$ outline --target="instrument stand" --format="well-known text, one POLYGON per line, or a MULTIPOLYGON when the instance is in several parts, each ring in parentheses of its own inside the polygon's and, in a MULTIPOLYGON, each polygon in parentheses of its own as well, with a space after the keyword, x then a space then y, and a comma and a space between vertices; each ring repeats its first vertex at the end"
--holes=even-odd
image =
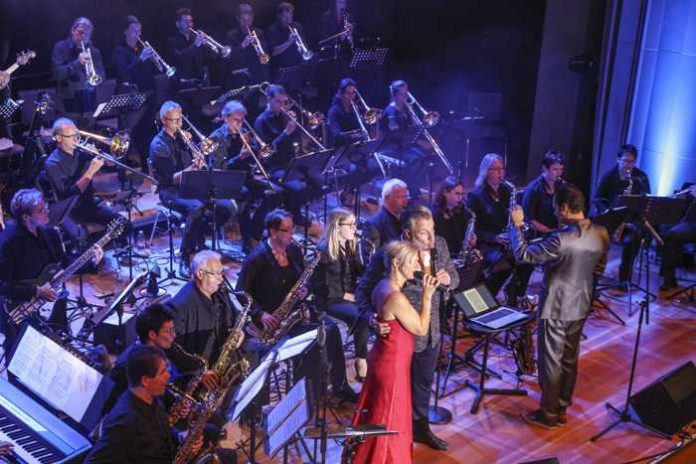
POLYGON ((320 429, 319 442, 319 456, 317 453, 317 444, 316 439, 314 445, 314 457, 320 456, 320 459, 315 461, 321 464, 326 464, 326 457, 328 436, 327 423, 326 417, 327 413, 329 400, 327 384, 329 375, 329 367, 327 362, 325 362, 326 340, 326 314, 322 310, 319 314, 319 325, 317 333, 316 341, 319 351, 320 364, 319 369, 320 374, 319 379, 319 386, 317 394, 315 421, 315 425, 320 429))
POLYGON ((169 268, 167 271, 167 275, 165 278, 158 282, 158 286, 163 287, 169 286, 168 281, 173 283, 176 281, 187 282, 186 279, 177 276, 176 272, 174 269, 174 254, 173 229, 171 221, 171 211, 169 208, 165 216, 167 220, 167 224, 169 248, 169 268), (167 285, 163 284, 167 283, 167 285))
MULTIPOLYGON (((639 426, 648 431, 652 432, 662 438, 670 440, 670 436, 634 419, 629 410, 634 381, 643 323, 644 318, 648 322, 650 298, 649 285, 650 287, 650 274, 649 263, 646 262, 645 284, 646 286, 646 296, 639 304, 640 309, 638 325, 633 350, 632 360, 629 377, 629 382, 626 394, 626 399, 623 408, 619 409, 607 401, 606 407, 619 415, 617 419, 603 430, 589 439, 594 442, 621 423, 625 423, 629 422, 639 426)), ((649 213, 650 203, 648 203, 643 220, 643 225, 658 242, 662 242, 662 240, 652 227, 646 218, 649 213)), ((643 265, 643 253, 640 254, 640 265, 643 265)), ((645 237, 642 242, 646 241, 645 237)))
POLYGON ((441 338, 440 343, 440 347, 438 351, 438 360, 436 364, 437 368, 435 383, 435 395, 434 404, 429 407, 428 419, 430 424, 446 424, 452 421, 452 415, 451 411, 438 405, 440 394, 439 389, 441 372, 442 370, 439 364, 439 361, 442 356, 444 344, 441 338))
MULTIPOLYGON (((129 281, 133 281, 133 258, 146 259, 148 257, 133 253, 133 238, 134 230, 132 227, 130 232, 127 236, 127 245, 125 249, 122 249, 113 256, 119 257, 126 253, 127 257, 127 261, 129 270, 129 281)), ((133 198, 138 194, 137 190, 131 188, 128 195, 124 200, 124 205, 127 209, 128 223, 132 225, 132 210, 136 209, 142 217, 143 213, 138 208, 133 198)))

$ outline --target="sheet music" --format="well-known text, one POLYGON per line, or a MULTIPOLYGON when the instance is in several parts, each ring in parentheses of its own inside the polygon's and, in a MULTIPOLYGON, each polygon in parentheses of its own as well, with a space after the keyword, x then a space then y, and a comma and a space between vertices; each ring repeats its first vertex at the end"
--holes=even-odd
POLYGON ((267 416, 267 454, 273 455, 304 426, 311 419, 309 406, 307 403, 307 396, 306 379, 302 378, 267 416))
POLYGON ((8 368, 22 383, 52 406, 64 412, 76 421, 81 421, 102 379, 101 374, 78 358, 64 349, 57 343, 43 335, 31 326, 27 326, 8 368))
POLYGON ((476 288, 472 288, 463 292, 464 296, 475 312, 478 313, 482 312, 488 309, 488 307, 484 300, 479 293, 476 288))
POLYGON ((268 371, 274 362, 273 352, 264 357, 257 367, 242 383, 235 393, 233 401, 234 406, 232 416, 229 420, 233 421, 237 419, 241 413, 256 396, 264 386, 268 371))
POLYGON ((317 337, 318 328, 299 335, 290 339, 285 340, 282 344, 278 345, 276 349, 277 355, 276 362, 281 362, 287 359, 289 359, 302 353, 317 337))

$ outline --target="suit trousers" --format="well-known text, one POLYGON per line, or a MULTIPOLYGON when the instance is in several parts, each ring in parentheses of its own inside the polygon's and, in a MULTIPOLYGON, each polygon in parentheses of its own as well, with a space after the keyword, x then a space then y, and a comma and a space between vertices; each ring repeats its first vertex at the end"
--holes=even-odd
POLYGON ((552 421, 557 419, 559 414, 565 411, 572 401, 572 396, 577 378, 579 347, 582 330, 586 319, 575 321, 564 321, 552 319, 541 319, 539 323, 537 348, 538 352, 538 360, 539 382, 541 390, 540 408, 546 417, 552 421))
POLYGON ((432 385, 441 342, 434 345, 428 343, 427 347, 422 351, 418 352, 414 352, 411 364, 412 407, 414 420, 424 419, 428 420, 429 410, 429 404, 432 385))

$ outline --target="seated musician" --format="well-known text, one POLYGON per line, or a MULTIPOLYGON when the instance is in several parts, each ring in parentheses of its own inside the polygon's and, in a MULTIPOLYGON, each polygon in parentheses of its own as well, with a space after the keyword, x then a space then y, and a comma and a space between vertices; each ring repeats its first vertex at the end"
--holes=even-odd
MULTIPOLYGON (((269 175, 271 179, 280 183, 296 154, 296 149, 301 143, 301 135, 297 125, 286 113, 289 109, 289 98, 284 88, 279 85, 270 85, 266 91, 268 101, 266 110, 258 116, 254 124, 255 129, 262 140, 272 146, 275 152, 267 162, 269 175)), ((321 196, 321 180, 312 172, 305 172, 301 180, 295 179, 282 182, 281 185, 286 192, 285 199, 285 204, 288 210, 293 213, 301 225, 309 224, 309 218, 305 218, 300 215, 302 206, 313 199, 321 196)))
POLYGON ((254 42, 249 32, 254 31, 264 53, 271 55, 265 35, 262 30, 253 26, 254 16, 252 5, 246 2, 238 4, 238 10, 236 18, 237 27, 227 32, 225 38, 225 43, 231 47, 231 53, 228 58, 229 62, 225 68, 230 70, 224 78, 228 87, 236 87, 268 81, 270 77, 269 63, 261 63, 259 56, 253 45, 254 42))
MULTIPOLYGON (((268 238, 260 243, 248 256, 242 266, 237 283, 237 290, 244 291, 252 297, 254 302, 251 313, 252 320, 256 326, 264 331, 275 331, 281 322, 274 314, 303 273, 306 265, 301 248, 293 242, 294 223, 292 214, 283 210, 274 210, 267 215, 265 221, 268 238)), ((336 325, 327 320, 326 347, 325 353, 330 369, 328 380, 332 386, 332 393, 344 400, 352 402, 357 401, 357 395, 347 383, 345 361, 340 333, 336 325)), ((315 344, 299 361, 301 376, 307 376, 316 388, 321 374, 317 366, 321 366, 318 348, 315 344)), ((258 339, 248 338, 246 345, 247 351, 259 352, 259 358, 272 348, 258 339)), ((289 335, 294 336, 317 327, 317 325, 305 322, 295 326, 289 331, 289 335)), ((307 297, 307 288, 300 288, 300 301, 307 297)), ((294 306, 293 311, 301 310, 294 306)))
POLYGON ((558 220, 554 212, 553 201, 557 186, 563 182, 562 177, 564 170, 564 158, 558 151, 550 150, 542 157, 542 173, 526 186, 521 203, 525 217, 533 232, 533 237, 544 237, 558 228, 558 220))
POLYGON ((357 281, 363 270, 356 243, 357 224, 355 214, 343 208, 337 208, 331 211, 323 239, 316 247, 322 256, 313 274, 312 288, 317 302, 317 309, 345 322, 354 339, 356 361, 355 366, 357 381, 366 379, 369 332, 369 318, 367 314, 361 315, 355 302, 355 290, 357 281))
MULTIPOLYGON (((25 283, 39 277, 45 267, 52 263, 67 265, 67 261, 60 235, 54 228, 48 226, 48 207, 40 191, 33 189, 23 189, 16 192, 11 201, 11 212, 16 221, 8 224, 7 228, 0 235, 0 307, 0 330, 5 336, 3 344, 6 361, 10 358, 17 335, 17 328, 7 319, 7 312, 17 305, 38 296, 47 301, 56 301, 58 294, 48 283, 40 284, 25 283)), ((54 321, 60 315, 54 314, 48 321, 54 321)), ((63 312, 61 317, 66 318, 63 312)))
MULTIPOLYGON (((622 195, 645 195, 651 192, 649 178, 645 172, 635 167, 638 154, 636 147, 632 145, 623 145, 617 153, 617 165, 604 174, 599 183, 593 205, 593 209, 598 212, 602 212, 612 207, 617 206, 622 195)), ((631 280, 634 259, 639 250, 642 235, 640 228, 636 223, 638 218, 628 217, 619 231, 613 230, 609 231, 623 247, 618 277, 620 282, 625 283, 631 280)))
POLYGON ((478 176, 475 182, 475 187, 468 195, 468 206, 476 216, 476 232, 478 246, 482 253, 484 273, 486 277, 485 284, 492 294, 496 295, 508 278, 512 277, 505 289, 507 304, 516 306, 518 298, 525 294, 526 288, 533 269, 531 265, 516 265, 514 256, 511 251, 508 233, 509 211, 511 204, 511 195, 516 194, 503 184, 505 176, 504 162, 501 156, 490 152, 484 156, 480 164, 478 176))
POLYGON ((669 290, 678 286, 675 276, 675 271, 680 261, 682 247, 686 244, 696 242, 696 184, 686 184, 682 190, 686 190, 682 195, 687 196, 690 200, 689 206, 681 220, 662 235, 664 242, 662 249, 662 261, 660 269, 660 274, 663 278, 663 282, 659 289, 663 291, 669 290))
MULTIPOLYGON (((347 147, 359 142, 367 140, 370 134, 363 131, 358 117, 365 117, 356 115, 357 107, 355 102, 357 94, 357 84, 352 78, 343 78, 340 83, 327 114, 327 125, 329 141, 334 148, 347 147)), ((348 170, 348 175, 340 179, 344 186, 341 200, 345 207, 350 193, 358 186, 381 173, 379 165, 371 154, 357 151, 348 152, 350 164, 348 170)), ((369 132, 369 125, 364 121, 365 127, 369 132)))
MULTIPOLYGON (((128 14, 123 21, 123 41, 116 44, 113 51, 113 65, 118 81, 117 93, 155 92, 155 76, 159 71, 153 62, 154 50, 150 47, 145 47, 141 41, 142 25, 137 17, 128 14)), ((156 110, 156 95, 151 94, 147 98, 146 103, 138 110, 124 114, 121 118, 121 128, 130 132, 132 150, 137 150, 142 169, 145 170, 148 151, 149 138, 153 128, 152 123, 156 110)))
POLYGON ((56 143, 56 147, 46 160, 44 168, 45 177, 59 202, 76 201, 60 224, 71 239, 80 239, 84 237, 84 226, 88 223, 97 223, 105 227, 119 215, 95 197, 92 180, 104 164, 103 160, 80 150, 78 146, 80 135, 77 128, 72 120, 65 118, 58 118, 53 125, 53 136, 56 143))
MULTIPOLYGON (((138 462, 170 464, 173 460, 177 452, 172 430, 168 423, 168 417, 160 399, 165 392, 170 376, 165 353, 158 347, 150 345, 143 345, 134 348, 129 354, 126 364, 126 370, 129 388, 119 398, 114 407, 105 419, 100 437, 85 460, 84 464, 128 464, 138 462)), ((198 448, 204 443, 201 438, 198 448)))
MULTIPOLYGON (((203 246, 205 239, 204 231, 206 206, 209 202, 205 203, 199 199, 181 197, 179 190, 179 184, 184 173, 197 170, 198 166, 192 162, 192 155, 177 138, 182 126, 182 111, 180 105, 172 101, 162 103, 159 114, 162 125, 161 131, 154 136, 150 145, 149 162, 153 176, 158 182, 158 191, 160 199, 165 206, 183 214, 186 222, 181 243, 181 259, 178 273, 188 279, 190 260, 197 248, 203 246)), ((216 211, 216 229, 228 221, 231 216, 236 212, 236 205, 229 199, 215 199, 216 211)))
MULTIPOLYGON (((463 184, 452 177, 449 177, 444 180, 436 197, 433 213, 436 235, 444 238, 453 257, 459 256, 462 250, 467 229, 469 222, 473 217, 470 211, 464 201, 465 193, 463 184)), ((476 246, 476 236, 474 232, 471 238, 470 246, 476 246)))
POLYGON ((346 46, 352 46, 353 40, 352 33, 354 29, 354 25, 350 23, 348 0, 334 0, 331 8, 323 12, 319 19, 321 40, 327 39, 328 37, 335 36, 343 32, 346 32, 336 37, 340 45, 345 42, 346 46))
POLYGON ((52 62, 53 76, 57 86, 57 96, 66 114, 73 119, 78 121, 81 127, 88 127, 92 125, 93 119, 90 114, 96 109, 96 86, 90 85, 86 73, 86 68, 91 60, 95 73, 103 80, 106 78, 100 50, 90 42, 94 27, 89 18, 81 17, 76 19, 72 24, 69 37, 59 41, 54 44, 51 58, 52 62))
POLYGON ((302 26, 298 23, 293 21, 294 7, 291 3, 283 1, 276 6, 276 20, 269 28, 266 33, 269 48, 269 52, 272 57, 272 66, 275 73, 280 69, 299 65, 305 62, 298 49, 295 35, 291 34, 290 27, 293 27, 301 37, 306 47, 307 43, 302 26))
POLYGON ((175 77, 179 83, 180 88, 187 88, 207 84, 208 78, 208 70, 205 64, 205 48, 203 39, 190 31, 194 26, 194 21, 191 10, 187 8, 180 8, 175 11, 175 20, 176 32, 167 38, 168 63, 177 69, 175 77))
MULTIPOLYGON (((379 211, 365 221, 363 227, 363 235, 368 244, 371 249, 366 251, 369 256, 373 253, 383 245, 393 240, 397 240, 401 237, 402 231, 402 224, 401 219, 408 205, 409 199, 407 186, 402 180, 394 178, 386 181, 382 186, 380 202, 381 206, 379 211)), ((362 258, 370 258, 367 255, 362 258)))
POLYGON ((415 122, 408 106, 409 93, 408 84, 402 80, 398 80, 391 83, 390 90, 391 101, 382 114, 381 128, 383 132, 384 141, 382 150, 389 156, 399 159, 405 163, 400 175, 408 185, 410 196, 415 201, 420 198, 420 184, 430 165, 430 161, 427 153, 432 149, 431 144, 420 137, 413 139, 418 132, 410 129, 414 127, 415 122))

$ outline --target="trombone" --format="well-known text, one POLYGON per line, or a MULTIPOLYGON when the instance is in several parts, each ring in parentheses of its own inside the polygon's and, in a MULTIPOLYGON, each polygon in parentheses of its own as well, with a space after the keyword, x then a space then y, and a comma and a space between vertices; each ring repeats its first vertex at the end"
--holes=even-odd
POLYGON ((301 55, 304 61, 308 61, 312 59, 314 53, 308 49, 299 33, 296 28, 291 25, 289 25, 290 34, 293 38, 296 44, 298 51, 301 55))
POLYGON ((117 134, 111 139, 84 131, 78 130, 78 133, 81 137, 76 146, 83 151, 92 155, 104 161, 117 166, 137 175, 139 175, 151 181, 155 185, 159 184, 153 177, 121 162, 117 157, 122 155, 117 155, 118 151, 113 148, 115 147, 119 150, 123 150, 124 145, 126 152, 129 142, 127 138, 127 134, 117 134), (98 149, 94 144, 89 142, 89 139, 108 145, 112 149, 112 154, 105 153, 98 149))
POLYGON ((103 80, 102 76, 98 75, 95 68, 91 52, 91 48, 86 48, 84 43, 82 40, 81 43, 82 53, 87 53, 87 58, 84 64, 85 69, 85 73, 87 77, 87 82, 90 86, 95 87, 100 85, 103 80))
POLYGON ((193 34, 202 39, 204 44, 211 49, 214 53, 218 54, 224 58, 228 57, 231 52, 231 46, 224 46, 203 31, 199 29, 190 28, 190 30, 193 34))
POLYGON ((254 29, 250 27, 248 29, 248 34, 252 41, 252 45, 256 53, 261 64, 267 64, 270 59, 270 54, 266 53, 254 29))
POLYGON ((367 125, 372 125, 378 122, 382 115, 382 110, 375 108, 369 107, 358 90, 356 88, 356 94, 361 107, 363 108, 363 113, 362 117, 367 125))
POLYGON ((412 94, 408 91, 408 98, 406 104, 406 106, 414 122, 421 130, 420 135, 422 134, 429 143, 433 150, 440 160, 445 166, 450 174, 454 174, 454 170, 441 148, 429 131, 428 128, 432 127, 438 123, 440 119, 440 114, 435 111, 426 111, 418 102, 412 94), (419 118, 414 107, 422 113, 422 119, 419 118))
POLYGON ((78 133, 82 139, 86 141, 90 139, 101 143, 108 146, 112 155, 118 159, 126 156, 130 145, 130 135, 126 132, 118 132, 113 137, 109 138, 101 135, 78 129, 78 133))
MULTIPOLYGON (((243 140, 250 135, 252 136, 258 145, 258 155, 260 159, 265 160, 271 157, 275 152, 274 148, 271 145, 264 142, 246 119, 243 120, 244 127, 248 130, 244 133, 240 132, 240 136, 243 140)), ((249 139, 245 142, 249 143, 249 139)))
POLYGON ((167 77, 171 78, 176 72, 176 68, 168 65, 160 55, 156 51, 150 44, 148 41, 143 41, 139 38, 138 41, 143 48, 149 48, 152 50, 152 54, 151 59, 159 71, 165 73, 167 77))
POLYGON ((193 156, 193 163, 196 169, 201 169, 208 170, 209 166, 206 160, 206 156, 209 155, 218 149, 220 144, 212 139, 204 136, 190 121, 187 117, 182 114, 182 119, 187 124, 190 131, 179 128, 177 131, 193 156), (199 141, 198 145, 195 144, 191 132, 196 136, 199 141))

